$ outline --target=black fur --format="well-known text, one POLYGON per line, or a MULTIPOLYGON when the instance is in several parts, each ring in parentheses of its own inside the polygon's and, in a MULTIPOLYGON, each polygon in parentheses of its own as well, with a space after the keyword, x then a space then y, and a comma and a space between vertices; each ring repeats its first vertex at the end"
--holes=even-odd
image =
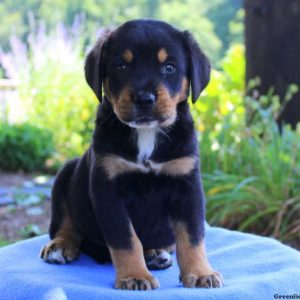
POLYGON ((207 85, 210 79, 210 65, 206 57, 191 34, 187 31, 183 32, 186 42, 189 55, 189 76, 191 80, 192 98, 193 104, 197 100, 201 92, 207 85))
MULTIPOLYGON (((170 223, 180 221, 187 225, 192 243, 197 243, 204 237, 205 201, 201 181, 199 165, 189 175, 173 177, 151 173, 145 174, 136 172, 122 175, 110 180, 96 161, 107 154, 115 154, 131 161, 136 161, 138 150, 135 140, 135 130, 119 120, 107 95, 102 96, 102 83, 109 77, 109 91, 117 96, 128 82, 137 90, 142 87, 151 92, 162 82, 172 96, 180 91, 182 79, 187 77, 191 86, 193 102, 197 99, 209 80, 210 67, 207 59, 189 33, 179 31, 164 22, 141 20, 128 22, 112 33, 104 42, 100 42, 87 57, 85 69, 87 81, 101 102, 98 109, 92 145, 82 157, 66 164, 57 176, 52 193, 53 209, 50 236, 53 237, 63 219, 61 204, 65 202, 71 217, 77 228, 83 236, 82 250, 103 262, 108 256, 107 245, 117 249, 127 249, 131 248, 129 223, 131 222, 145 249, 160 249, 174 244, 174 235, 170 223), (175 74, 169 76, 159 73, 158 65, 152 58, 161 47, 165 47, 177 68, 175 74), (134 62, 126 72, 126 76, 114 73, 114 68, 120 59, 118 51, 129 49, 134 50, 134 60, 142 63, 134 62)), ((179 103, 177 107, 177 118, 174 124, 167 128, 167 133, 158 133, 156 145, 150 159, 156 162, 163 162, 189 155, 199 156, 197 139, 187 100, 179 103)))

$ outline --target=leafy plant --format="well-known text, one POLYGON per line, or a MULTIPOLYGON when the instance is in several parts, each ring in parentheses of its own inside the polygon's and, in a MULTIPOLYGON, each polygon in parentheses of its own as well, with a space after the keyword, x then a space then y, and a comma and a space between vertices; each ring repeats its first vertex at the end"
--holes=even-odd
MULTIPOLYGON (((287 125, 279 130, 276 120, 281 108, 278 97, 271 92, 267 95, 258 95, 254 98, 244 96, 243 77, 244 68, 243 55, 243 48, 235 45, 227 54, 223 61, 223 72, 214 72, 212 81, 203 97, 196 105, 194 112, 201 135, 201 155, 204 184, 207 197, 207 218, 211 224, 273 236, 287 242, 299 239, 300 233, 300 127, 295 132, 287 125), (250 114, 251 123, 248 118, 250 114)), ((285 100, 288 101, 293 93, 297 92, 297 87, 291 85, 285 100)))
POLYGON ((80 31, 75 33, 71 30, 66 29, 63 25, 59 24, 55 33, 49 35, 44 27, 33 28, 26 45, 17 38, 11 40, 13 51, 2 57, 2 63, 10 72, 10 76, 19 80, 19 94, 23 104, 18 107, 14 107, 15 110, 22 110, 25 117, 23 121, 29 120, 33 124, 51 131, 56 150, 55 157, 49 162, 53 165, 57 165, 57 162, 61 163, 68 158, 81 155, 90 143, 98 101, 88 86, 85 81, 83 68, 84 62, 84 46, 81 38, 80 31), (21 62, 15 64, 12 62, 21 62))
POLYGON ((38 236, 42 234, 42 232, 39 226, 35 224, 29 224, 25 226, 23 226, 20 230, 20 234, 24 239, 33 237, 38 236))
POLYGON ((36 127, 27 123, 16 125, 10 125, 3 123, 5 124, 0 124, 0 169, 11 171, 16 171, 20 170, 29 171, 36 171, 45 169, 46 160, 52 156, 54 152, 54 147, 51 133, 47 130, 36 127))

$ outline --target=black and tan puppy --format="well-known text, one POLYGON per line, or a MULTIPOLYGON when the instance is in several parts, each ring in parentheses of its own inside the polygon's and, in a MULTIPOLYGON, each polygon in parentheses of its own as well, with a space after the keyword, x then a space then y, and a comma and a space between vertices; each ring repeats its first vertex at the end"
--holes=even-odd
POLYGON ((101 262, 111 258, 117 273, 115 287, 121 289, 155 289, 159 284, 147 269, 162 269, 171 266, 171 260, 168 252, 176 242, 176 251, 180 272, 180 279, 185 287, 220 287, 222 283, 221 275, 213 270, 207 259, 204 242, 205 198, 202 188, 199 166, 198 144, 187 100, 190 89, 193 102, 209 82, 210 70, 209 62, 189 32, 182 32, 163 22, 150 20, 137 20, 128 22, 109 34, 104 41, 98 43, 89 54, 86 60, 85 72, 87 81, 101 102, 98 109, 92 145, 82 158, 73 160, 67 163, 58 174, 52 192, 52 217, 50 229, 51 240, 41 251, 42 260, 52 263, 64 263, 77 259, 80 250, 92 256, 101 262), (102 97, 102 86, 105 92, 102 97))

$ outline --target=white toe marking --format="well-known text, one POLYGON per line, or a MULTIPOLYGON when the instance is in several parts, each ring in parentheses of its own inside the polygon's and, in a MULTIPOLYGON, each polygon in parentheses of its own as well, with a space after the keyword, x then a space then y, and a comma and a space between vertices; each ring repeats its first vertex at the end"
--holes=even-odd
POLYGON ((54 250, 50 251, 50 252, 48 256, 47 261, 57 263, 57 262, 63 264, 67 263, 66 262, 65 258, 64 258, 62 253, 62 249, 58 249, 54 250))
POLYGON ((167 251, 163 250, 159 253, 158 257, 163 259, 167 259, 169 261, 171 258, 171 256, 167 251))

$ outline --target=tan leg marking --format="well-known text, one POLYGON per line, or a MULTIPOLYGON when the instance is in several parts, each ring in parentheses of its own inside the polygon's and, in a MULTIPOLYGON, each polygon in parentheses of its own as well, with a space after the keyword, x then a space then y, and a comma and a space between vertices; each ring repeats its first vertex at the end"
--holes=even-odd
POLYGON ((114 249, 110 247, 109 248, 113 263, 116 269, 116 275, 115 288, 119 289, 136 290, 149 290, 158 288, 159 284, 157 280, 147 269, 143 253, 143 249, 141 243, 135 233, 132 227, 132 249, 128 250, 120 250, 114 249))
POLYGON ((82 240, 82 237, 77 230, 74 225, 70 217, 66 214, 65 218, 62 223, 60 227, 53 240, 49 241, 47 245, 43 247, 40 253, 40 257, 45 261, 51 263, 64 264, 72 261, 79 257, 80 252, 79 248, 82 240))
POLYGON ((180 279, 185 287, 203 287, 207 288, 216 287, 222 287, 222 275, 219 273, 213 270, 207 258, 204 241, 195 246, 190 243, 190 240, 184 224, 180 223, 176 223, 174 227, 175 228, 176 242, 176 249, 177 259, 180 269, 180 279))

